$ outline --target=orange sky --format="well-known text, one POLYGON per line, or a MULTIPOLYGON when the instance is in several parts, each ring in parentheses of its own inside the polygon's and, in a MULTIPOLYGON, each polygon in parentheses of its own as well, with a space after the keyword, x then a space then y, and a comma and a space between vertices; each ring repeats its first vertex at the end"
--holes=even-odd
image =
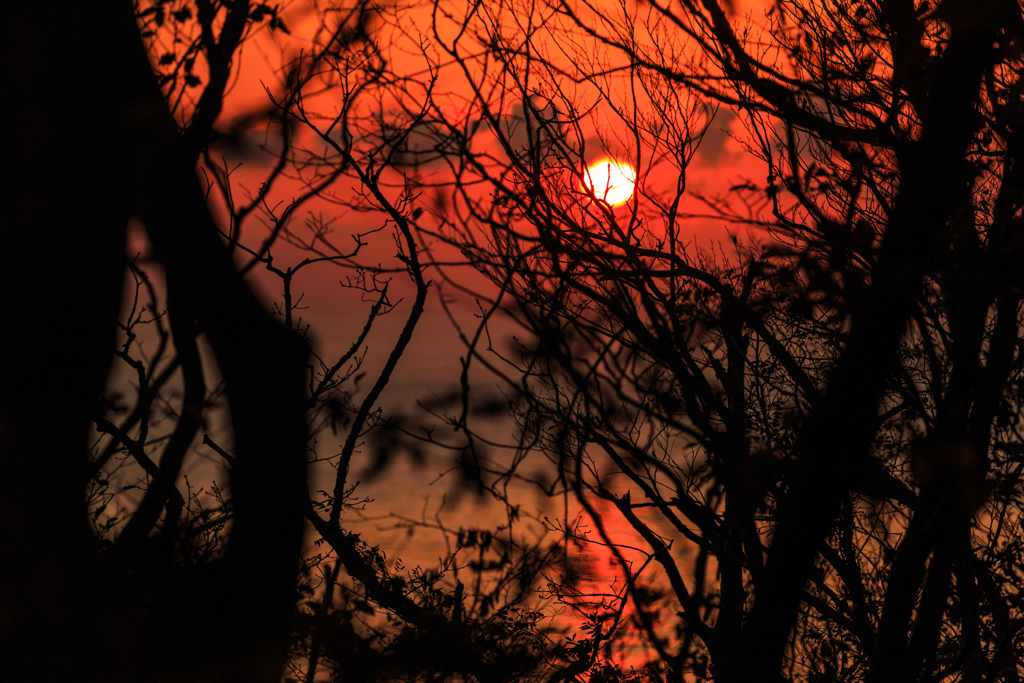
MULTIPOLYGON (((282 67, 302 51, 309 51, 309 40, 319 27, 319 19, 309 0, 297 0, 287 5, 281 15, 291 35, 260 28, 243 47, 218 125, 227 130, 235 120, 268 106, 267 90, 277 97, 282 91, 282 67)), ((399 373, 383 397, 385 404, 412 409, 412 401, 438 391, 458 376, 461 345, 436 297, 441 282, 435 278, 435 291, 399 373)), ((359 293, 339 287, 337 282, 352 271, 334 266, 326 265, 305 270, 296 280, 296 290, 303 292, 305 309, 297 313, 310 327, 318 352, 327 359, 346 350, 371 305, 359 293)), ((690 193, 716 194, 747 178, 764 179, 764 170, 747 155, 738 139, 745 135, 739 118, 723 108, 709 126, 700 148, 687 171, 687 188, 690 193)), ((402 15, 399 25, 388 25, 388 16, 373 23, 381 42, 389 41, 390 69, 425 76, 423 58, 413 38, 430 30, 429 5, 421 5, 402 15)), ((394 313, 381 321, 370 340, 366 368, 371 371, 384 361, 407 310, 400 305, 394 313)), ((255 192, 271 167, 256 154, 248 158, 230 158, 229 166, 245 161, 231 176, 236 193, 255 192)), ((429 495, 436 504, 442 496, 442 486, 422 487, 398 487, 402 495, 387 494, 391 505, 407 515, 420 514, 423 497, 429 495)), ((452 112, 458 113, 458 102, 471 98, 464 76, 449 61, 435 57, 445 64, 442 93, 452 104, 452 112)), ((351 212, 338 221, 336 236, 343 245, 349 242, 345 233, 380 226, 382 217, 351 212)), ((388 263, 396 250, 387 234, 374 236, 363 254, 365 264, 388 263)), ((696 244, 725 239, 722 222, 695 220, 689 224, 696 244)), ((280 300, 278 279, 257 266, 250 279, 267 301, 280 300)), ((274 248, 276 267, 296 265, 307 254, 282 243, 274 248)), ((338 207, 314 198, 296 218, 297 226, 310 214, 338 215, 338 207)), ((266 228, 251 217, 242 228, 243 240, 255 248, 266 234, 266 228)), ((302 189, 292 181, 278 183, 268 203, 287 202, 302 189)), ((766 0, 736 0, 736 14, 757 17, 766 0)), ((473 323, 473 302, 464 298, 454 301, 454 310, 467 323, 473 323)), ((594 143, 587 156, 626 156, 623 148, 597 148, 594 143)), ((433 478, 412 471, 388 474, 391 485, 397 475, 420 483, 433 478)), ((274 143, 273 135, 257 129, 250 134, 249 144, 274 143)), ((410 290, 401 277, 395 277, 394 299, 410 296, 410 290)), ((641 184, 653 189, 666 178, 661 170, 650 177, 641 177, 641 184)), ((332 94, 328 92, 309 99, 330 112, 332 94)), ((212 191, 211 204, 215 214, 224 219, 223 205, 212 191)), ((614 129, 602 131, 608 143, 623 131, 614 129)), ((695 213, 703 209, 691 197, 688 204, 695 213)), ((593 102, 593 93, 582 89, 580 97, 593 102)), ((357 183, 342 179, 351 192, 357 191, 357 183)), ((606 0, 609 12, 616 11, 617 2, 606 0)), ((505 115, 513 110, 514 102, 506 103, 505 115)), ((596 136, 596 127, 584 135, 596 136)), ((451 37, 451 27, 441 33, 451 37)), ((437 50, 427 46, 428 55, 437 50)), ((600 116, 592 122, 601 126, 600 116)))
MULTIPOLYGON (((268 106, 267 90, 276 96, 282 92, 281 67, 307 46, 319 20, 304 0, 291 3, 282 16, 292 36, 261 30, 244 47, 218 126, 226 130, 240 117, 268 106)), ((435 273, 434 295, 396 376, 382 398, 385 407, 410 410, 418 399, 427 399, 449 387, 458 376, 463 347, 436 297, 442 286, 435 273)), ((349 347, 371 306, 364 296, 337 284, 352 270, 328 265, 308 269, 296 279, 296 289, 305 294, 302 322, 310 325, 317 352, 324 358, 336 357, 349 347)), ((766 171, 745 152, 740 141, 745 134, 739 118, 723 108, 709 125, 703 143, 686 172, 689 209, 697 213, 703 210, 691 193, 717 194, 746 179, 763 182, 766 171)), ((430 485, 443 467, 433 462, 423 470, 404 465, 365 485, 363 493, 379 500, 364 528, 386 528, 393 525, 378 515, 391 511, 409 517, 432 516, 444 499, 447 487, 443 482, 430 485)), ((371 378, 390 350, 408 308, 407 304, 380 321, 370 339, 365 366, 371 378)), ((400 44, 429 20, 429 13, 422 9, 412 13, 401 27, 407 35, 391 44, 392 68, 417 74, 424 65, 413 44, 400 44)), ((403 529, 377 533, 389 555, 401 551, 408 564, 431 563, 440 550, 420 541, 410 545, 403 529)), ((268 159, 254 155, 229 159, 229 166, 245 161, 231 176, 235 193, 255 192, 270 170, 268 159)), ((586 156, 628 157, 625 144, 616 149, 611 143, 624 131, 599 127, 614 117, 596 117, 583 135, 593 142, 603 132, 605 143, 594 143, 586 156)), ((350 243, 348 233, 377 227, 383 223, 380 215, 351 212, 338 221, 335 235, 342 244, 350 243)), ((362 256, 364 264, 394 264, 394 243, 386 233, 373 236, 362 256)), ((694 220, 687 226, 698 246, 726 238, 722 221, 694 220)), ((456 69, 449 65, 443 82, 453 112, 458 113, 458 101, 469 99, 470 91, 456 69)), ((257 266, 249 279, 268 303, 280 300, 278 279, 257 266)), ((282 243, 274 248, 275 266, 282 268, 299 263, 307 254, 282 243)), ((339 207, 315 198, 295 219, 298 226, 310 215, 338 215, 339 207)), ((458 297, 449 289, 455 314, 470 326, 476 312, 471 297, 458 297)), ((295 181, 282 181, 275 188, 267 204, 286 203, 302 190, 295 181)), ((242 228, 242 240, 256 248, 266 234, 266 227, 250 217, 242 228)), ((477 525, 500 521, 500 508, 486 505, 471 512, 477 525)), ((642 166, 641 184, 653 192, 672 179, 659 169, 648 178, 643 176, 650 168, 642 166)), ((763 6, 762 0, 736 0, 737 13, 757 15, 763 6)), ((408 298, 412 291, 399 275, 395 280, 392 299, 408 298)), ((255 129, 247 142, 274 144, 273 136, 255 129)), ((593 580, 614 580, 605 556, 593 580)), ((545 501, 523 488, 523 495, 535 509, 545 509, 545 501)), ((224 204, 211 192, 211 209, 224 222, 224 204)), ((330 109, 331 93, 322 93, 309 102, 330 109)), ((342 179, 342 194, 358 192, 357 183, 342 179)), ((620 520, 612 531, 616 534, 628 534, 620 520)), ((381 35, 398 35, 380 23, 381 35)), ((462 511, 473 509, 472 499, 464 500, 462 511)), ((512 113, 515 103, 509 100, 503 114, 512 113)), ((581 98, 594 100, 593 94, 582 89, 581 98)), ((134 245, 144 249, 144 240, 134 245)), ((475 285, 485 282, 477 276, 475 285)), ((610 9, 617 4, 607 0, 610 9)))

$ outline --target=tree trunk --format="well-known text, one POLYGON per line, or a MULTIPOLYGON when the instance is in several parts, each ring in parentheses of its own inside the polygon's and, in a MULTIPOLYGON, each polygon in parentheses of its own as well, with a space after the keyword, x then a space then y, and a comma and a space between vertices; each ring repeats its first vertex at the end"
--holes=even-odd
MULTIPOLYGON (((22 3, 9 11, 0 33, 5 69, 4 157, 10 170, 4 187, 6 218, 0 236, 0 297, 7 310, 0 332, 0 499, 3 587, 0 591, 0 675, 3 680, 154 680, 279 681, 289 642, 302 529, 306 432, 304 383, 308 350, 302 339, 273 320, 244 284, 216 232, 187 149, 155 83, 129 2, 82 3, 65 0, 53 3, 22 3), (165 270, 176 320, 207 334, 225 378, 236 442, 236 462, 230 482, 236 512, 225 561, 191 585, 191 594, 146 603, 146 614, 128 604, 108 604, 96 554, 85 512, 86 435, 112 358, 124 271, 125 227, 132 214, 143 219, 165 270)), ((126 601, 134 597, 123 587, 116 594, 126 601)))

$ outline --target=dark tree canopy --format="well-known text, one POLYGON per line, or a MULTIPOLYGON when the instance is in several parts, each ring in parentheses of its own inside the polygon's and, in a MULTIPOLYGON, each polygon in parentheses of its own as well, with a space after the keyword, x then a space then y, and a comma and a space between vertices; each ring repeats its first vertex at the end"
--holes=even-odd
POLYGON ((579 0, 277 5, 239 0, 20 4, 0 28, 5 71, 5 219, 0 232, 0 546, 0 669, 3 680, 187 681, 370 680, 561 681, 1020 681, 1022 609, 1021 256, 1024 252, 1024 12, 1015 0, 776 0, 748 16, 718 0, 611 4, 579 0), (352 530, 365 505, 358 484, 406 457, 449 468, 462 490, 499 503, 501 521, 398 518, 401 528, 451 541, 438 567, 407 567, 352 530), (447 312, 463 344, 459 370, 414 412, 385 411, 385 388, 409 372, 407 350, 430 342, 429 307, 447 312), (366 304, 360 317, 345 321, 345 349, 330 358, 304 319, 299 274, 317 270, 366 304), (235 112, 229 98, 253 44, 274 45, 279 65, 263 106, 235 112), (587 165, 604 157, 628 161, 638 172, 637 194, 615 207, 585 185, 587 165), (129 220, 142 226, 153 251, 146 261, 124 257, 129 220), (217 463, 217 477, 195 493, 188 465, 203 456, 217 463), (258 271, 275 283, 269 312, 242 278, 258 271), (525 502, 531 490, 558 503, 534 515, 525 502), (230 437, 221 444, 212 426, 226 403, 230 437), (398 316, 397 333, 383 338, 378 320, 398 316), (124 387, 112 386, 111 364, 131 373, 124 387))
MULTIPOLYGON (((182 138, 152 74, 130 1, 94 5, 78 3, 25 4, 11 12, 4 29, 5 63, 15 65, 6 76, 11 131, 3 155, 17 170, 4 188, 10 211, 3 230, 2 299, 10 306, 4 331, 2 485, 5 580, 2 630, 4 679, 32 679, 40 669, 56 680, 276 680, 286 656, 302 527, 301 507, 305 449, 305 342, 270 318, 242 281, 218 237, 194 170, 195 150, 182 138), (97 542, 88 526, 86 438, 113 357, 125 267, 125 230, 133 215, 143 222, 167 275, 174 340, 185 377, 185 408, 145 497, 113 549, 97 557, 97 542), (225 563, 193 584, 145 565, 159 540, 146 537, 168 501, 182 453, 198 431, 203 390, 195 333, 204 332, 221 366, 232 411, 238 461, 232 472, 234 523, 225 563), (119 582, 120 563, 129 563, 140 586, 119 582)), ((205 145, 213 120, 196 119, 188 132, 205 145)), ((247 2, 233 9, 246 13, 247 2)))

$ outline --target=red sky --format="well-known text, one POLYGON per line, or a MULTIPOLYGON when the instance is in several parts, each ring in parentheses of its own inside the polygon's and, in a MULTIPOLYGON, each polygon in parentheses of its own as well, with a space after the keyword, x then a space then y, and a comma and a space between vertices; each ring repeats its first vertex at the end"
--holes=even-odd
MULTIPOLYGON (((381 402, 386 408, 413 409, 417 399, 427 400, 451 387, 457 378, 464 349, 437 297, 444 291, 451 297, 452 310, 466 325, 474 322, 475 307, 471 297, 459 296, 450 288, 443 289, 437 273, 428 273, 436 282, 421 324, 381 402)), ((268 106, 266 88, 276 95, 282 91, 280 67, 303 47, 303 42, 315 28, 316 17, 297 1, 282 16, 292 33, 291 38, 263 30, 246 45, 218 125, 224 129, 248 113, 268 106)), ((336 357, 350 346, 371 307, 366 297, 337 283, 353 271, 341 267, 325 265, 307 269, 295 282, 296 290, 304 293, 303 309, 296 312, 309 327, 318 354, 325 358, 336 357)), ((747 178, 763 182, 764 170, 744 152, 741 141, 745 133, 738 117, 723 108, 709 125, 702 145, 687 171, 688 204, 694 212, 700 210, 691 193, 716 194, 747 178)), ((445 482, 433 483, 448 457, 421 469, 405 464, 366 484, 363 493, 379 500, 369 511, 372 518, 392 511, 409 517, 432 516, 448 491, 445 482)), ((412 290, 399 273, 391 292, 393 300, 406 299, 394 312, 379 321, 369 341, 365 367, 370 378, 383 363, 405 319, 412 290)), ((401 550, 407 564, 432 563, 441 549, 420 541, 408 546, 403 530, 378 534, 390 555, 401 550)), ((232 180, 237 195, 256 191, 271 167, 255 155, 233 173, 232 180)), ((387 231, 372 237, 360 260, 366 265, 394 263, 395 245, 387 231)), ((384 222, 380 215, 351 212, 337 223, 336 236, 343 246, 351 241, 346 233, 379 227, 384 222)), ((694 220, 689 225, 696 246, 726 237, 721 221, 694 220)), ((257 265, 249 279, 269 303, 280 300, 280 281, 257 265)), ((411 73, 420 68, 411 46, 392 45, 393 67, 411 73)), ((474 502, 467 497, 461 509, 481 525, 500 520, 500 508, 493 506, 473 509, 474 502)), ((291 246, 282 243, 274 247, 275 266, 282 268, 296 265, 308 255, 291 246)), ((267 204, 286 203, 302 190, 294 181, 282 181, 275 188, 267 204)), ((256 248, 266 234, 266 227, 251 218, 242 227, 242 241, 256 248)), ((313 199, 296 218, 297 227, 311 214, 336 215, 339 207, 313 199)), ((762 2, 737 1, 737 13, 758 12, 762 2)), ((454 76, 445 82, 458 97, 465 97, 468 91, 454 76)), ((528 504, 539 510, 546 504, 539 496, 523 493, 528 504)), ((342 179, 340 194, 357 192, 357 183, 342 179)), ((225 211, 213 192, 210 206, 223 221, 225 211)), ((248 142, 275 142, 257 129, 248 142)), ((373 519, 365 523, 365 528, 391 526, 387 520, 373 519)), ((665 177, 641 178, 654 189, 665 177)), ((329 93, 310 100, 328 107, 329 93)), ((485 280, 464 273, 459 277, 474 277, 475 285, 482 286, 485 280)), ((594 152, 615 156, 614 148, 594 152)), ((483 389, 488 382, 485 374, 478 381, 483 389)), ((420 14, 412 19, 423 22, 427 15, 420 14)), ((618 131, 604 131, 610 139, 618 131)), ((491 429, 509 429, 499 423, 491 429)), ((611 578, 606 567, 599 572, 611 578)))

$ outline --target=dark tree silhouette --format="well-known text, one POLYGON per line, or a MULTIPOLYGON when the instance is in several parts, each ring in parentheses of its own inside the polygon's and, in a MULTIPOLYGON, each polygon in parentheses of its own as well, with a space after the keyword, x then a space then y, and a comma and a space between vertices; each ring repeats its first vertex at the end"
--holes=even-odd
POLYGON ((1017 680, 1019 600, 1012 576, 1020 565, 1019 454, 1020 292, 1017 273, 1022 210, 1019 150, 1022 17, 1017 2, 775 2, 760 23, 730 16, 728 3, 684 1, 613 10, 590 2, 473 7, 456 39, 439 32, 433 37, 473 86, 476 110, 502 151, 484 159, 472 131, 451 127, 468 152, 455 167, 457 196, 432 234, 455 245, 500 288, 485 321, 507 311, 527 333, 517 350, 492 355, 483 333, 465 335, 479 363, 506 369, 509 386, 518 388, 524 448, 539 446, 555 466, 557 484, 572 491, 595 525, 589 540, 610 552, 627 584, 618 601, 593 613, 615 627, 626 595, 636 607, 635 623, 663 676, 680 681, 687 672, 719 681, 828 680, 1017 680), (747 181, 696 211, 685 193, 688 168, 716 107, 733 109, 747 125, 747 149, 761 160, 766 182, 747 181), (595 144, 626 156, 640 169, 642 191, 633 203, 617 210, 580 189, 595 144), (688 222, 710 218, 734 225, 735 245, 716 253, 688 243, 688 222), (523 142, 501 129, 495 92, 532 109, 532 132, 523 142), (614 516, 637 534, 626 541, 612 532, 614 516), (651 588, 640 573, 662 570, 651 588), (672 597, 652 601, 654 588, 672 597))
MULTIPOLYGON (((403 567, 341 526, 344 513, 360 505, 348 476, 353 457, 382 423, 378 401, 420 321, 428 289, 409 222, 410 196, 394 199, 380 174, 394 165, 379 154, 412 129, 398 129, 362 148, 346 128, 349 117, 363 114, 361 92, 377 93, 389 83, 377 47, 367 41, 367 4, 323 8, 309 52, 285 63, 281 91, 270 93, 267 108, 218 125, 243 42, 261 30, 287 35, 290 29, 273 5, 245 2, 126 2, 96 7, 69 2, 12 10, 2 32, 5 59, 25 65, 8 73, 5 156, 17 169, 3 192, 12 213, 3 228, 2 287, 10 323, 4 325, 0 445, 4 551, 0 634, 3 680, 278 681, 287 666, 310 682, 325 665, 345 681, 459 675, 504 682, 528 675, 545 659, 548 646, 525 599, 545 560, 543 549, 520 545, 508 525, 505 540, 479 530, 441 527, 476 564, 449 557, 439 571, 403 567), (331 222, 308 219, 309 233, 295 229, 299 208, 311 200, 341 203, 395 225, 399 273, 407 274, 413 295, 407 319, 365 396, 353 398, 373 322, 398 306, 388 295, 394 268, 361 266, 356 257, 379 226, 351 232, 351 247, 339 250, 329 236, 331 222), (373 300, 367 317, 355 324, 351 349, 334 361, 311 356, 294 280, 304 268, 336 264, 349 268, 344 284, 373 300), (327 82, 344 94, 340 121, 324 133, 304 112, 305 98, 327 82), (227 487, 196 491, 186 476, 201 437, 205 451, 228 465, 227 487), (260 265, 282 284, 282 302, 268 313, 241 277, 260 265), (266 172, 257 191, 242 199, 225 157, 254 159, 266 172), (137 218, 153 248, 148 258, 125 261, 126 226, 137 218), (212 437, 218 401, 227 402, 232 443, 225 448, 212 437), (306 488, 306 464, 329 469, 334 485, 312 496, 306 488), (272 257, 282 241, 307 252, 290 267, 272 257), (128 386, 104 386, 114 359, 132 373, 128 386), (301 190, 277 213, 276 186, 297 180, 301 190), (269 223, 254 246, 239 239, 243 224, 269 223), (125 268, 135 283, 127 313, 120 311, 125 268), (327 432, 338 438, 339 455, 319 456, 327 432), (262 125, 268 146, 253 150, 250 136, 262 125), (219 228, 209 206, 226 206, 227 226, 219 228), (340 196, 354 177, 362 192, 355 198, 340 196), (303 550, 303 534, 311 528, 318 551, 303 550), (143 350, 139 337, 156 336, 156 349, 143 350), (204 188, 196 177, 197 159, 208 180, 204 188), (209 381, 214 362, 222 381, 209 381)), ((381 444, 378 461, 393 456, 381 444)))
MULTIPOLYGON (((3 230, 2 298, 9 306, 3 332, 2 451, 4 574, 2 631, 4 679, 66 680, 278 680, 287 653, 303 524, 301 511, 306 447, 305 342, 268 315, 243 282, 219 238, 194 171, 197 146, 206 142, 222 92, 212 92, 183 138, 173 120, 149 64, 130 1, 92 5, 71 2, 13 8, 3 29, 5 63, 18 65, 4 78, 9 100, 4 157, 16 168, 4 190, 10 213, 3 230), (174 342, 185 378, 185 406, 146 495, 113 551, 98 559, 86 507, 88 429, 113 356, 124 269, 125 229, 132 215, 143 221, 167 277, 174 342), (170 576, 145 576, 147 534, 170 501, 182 454, 198 430, 203 390, 195 335, 200 329, 209 341, 223 373, 237 450, 231 477, 234 523, 224 562, 178 591, 170 576), (154 587, 116 582, 121 564, 132 565, 139 582, 154 581, 154 587)), ((225 67, 239 37, 230 25, 246 20, 249 3, 232 3, 220 37, 221 63, 211 54, 211 73, 225 67)))
POLYGON ((7 70, 5 223, 0 234, 0 295, 8 316, 0 331, 0 501, 3 580, 0 633, 4 679, 268 681, 329 673, 335 680, 1019 681, 1022 552, 1020 286, 1023 17, 1015 1, 774 2, 761 18, 743 19, 715 0, 611 8, 585 2, 436 4, 420 36, 415 12, 364 5, 322 8, 309 43, 287 58, 265 108, 224 122, 225 96, 240 64, 240 47, 258 31, 289 35, 280 9, 260 2, 159 1, 85 6, 69 2, 12 9, 0 34, 7 70), (358 508, 356 463, 369 454, 381 469, 402 453, 448 452, 464 483, 507 504, 500 529, 399 519, 409 529, 428 527, 454 541, 439 570, 406 568, 345 527, 358 508), (384 415, 379 403, 420 326, 434 277, 444 296, 468 292, 480 305, 477 327, 459 328, 467 348, 456 391, 422 416, 384 415), (300 306, 299 272, 339 267, 343 284, 367 298, 367 317, 352 324, 352 347, 335 360, 311 354, 300 306), (702 152, 728 118, 764 181, 747 179, 720 194, 687 190, 702 152), (583 187, 586 164, 605 154, 629 158, 640 174, 637 197, 617 208, 583 187), (565 500, 556 544, 524 540, 516 486, 525 483, 565 500), (151 262, 128 262, 134 305, 121 312, 126 226, 136 217, 153 245, 151 262), (365 386, 358 381, 376 321, 399 310, 406 316, 365 386), (230 488, 197 493, 184 474, 199 450, 228 466, 230 488), (544 630, 537 585, 546 580, 548 600, 583 621, 571 639, 544 630), (518 424, 518 440, 504 448, 476 420, 506 406, 518 424), (282 286, 272 314, 263 309, 242 275, 262 268, 282 286), (706 248, 688 235, 712 222, 729 226, 729 240, 706 248), (211 425, 220 397, 230 409, 231 443, 220 443, 211 425), (363 251, 378 232, 393 239, 393 261, 363 251), (480 397, 479 367, 502 382, 503 398, 480 397), (131 371, 130 389, 105 386, 112 360, 131 371), (260 168, 260 181, 248 187, 229 158, 260 168), (342 243, 331 231, 356 215, 380 221, 347 226, 342 243), (155 354, 137 343, 146 332, 159 338, 155 354))

